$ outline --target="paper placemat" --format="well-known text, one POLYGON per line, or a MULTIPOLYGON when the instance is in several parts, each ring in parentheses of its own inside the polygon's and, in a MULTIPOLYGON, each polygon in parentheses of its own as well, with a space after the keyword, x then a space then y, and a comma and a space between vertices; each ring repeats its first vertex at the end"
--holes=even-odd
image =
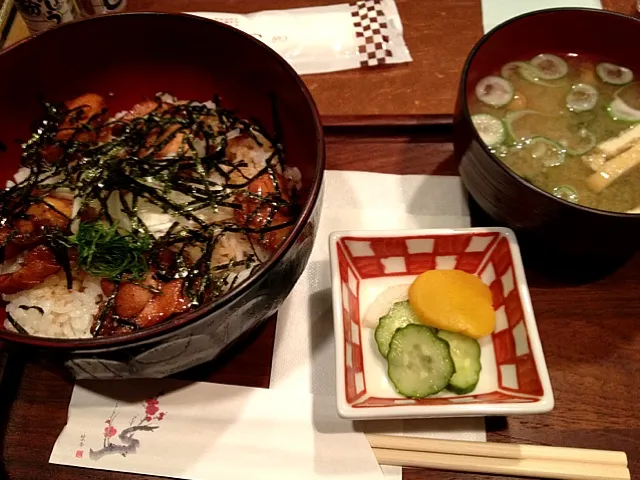
MULTIPOLYGON (((325 190, 323 207, 315 245, 308 266, 278 314, 270 388, 293 392, 311 392, 317 395, 335 396, 335 366, 328 241, 329 233, 336 230, 363 229, 400 229, 454 227, 468 227, 470 223, 465 195, 459 177, 411 175, 394 175, 359 172, 327 171, 325 175, 325 190)), ((364 431, 389 434, 406 434, 416 436, 476 441, 486 441, 484 418, 461 418, 457 419, 399 420, 389 421, 356 422, 364 431)), ((386 478, 401 479, 401 467, 383 467, 386 478)))
POLYGON ((333 398, 280 391, 204 383, 194 383, 171 380, 134 380, 130 381, 88 382, 76 384, 69 407, 68 422, 56 443, 50 457, 51 463, 81 467, 153 475, 192 480, 277 480, 286 479, 379 480, 384 477, 364 434, 355 431, 351 423, 338 418, 333 398))
POLYGON ((484 419, 446 419, 410 421, 354 422, 337 418, 335 399, 335 366, 328 253, 328 234, 337 229, 362 229, 460 227, 469 226, 465 195, 458 177, 403 176, 354 172, 327 171, 325 179, 324 203, 315 246, 308 266, 291 294, 279 312, 270 390, 166 380, 104 382, 87 382, 76 384, 70 405, 68 421, 51 454, 50 462, 89 468, 168 476, 193 480, 223 479, 228 480, 285 478, 371 480, 386 478, 401 479, 402 468, 378 466, 363 432, 485 441, 484 419))
POLYGON ((483 28, 485 33, 507 20, 529 12, 551 8, 574 7, 602 9, 602 5, 600 0, 567 0, 563 1, 555 0, 482 0, 482 12, 483 28))

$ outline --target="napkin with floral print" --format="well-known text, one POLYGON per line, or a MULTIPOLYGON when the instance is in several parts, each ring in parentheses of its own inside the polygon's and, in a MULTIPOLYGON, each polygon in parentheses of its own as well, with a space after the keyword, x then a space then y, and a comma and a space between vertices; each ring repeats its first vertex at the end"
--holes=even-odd
POLYGON ((195 480, 280 480, 284 478, 348 480, 381 480, 382 473, 364 435, 354 431, 351 423, 338 418, 333 398, 262 389, 204 383, 193 383, 170 380, 137 380, 108 382, 84 382, 75 385, 69 408, 67 424, 58 438, 50 457, 51 463, 90 468, 195 480))

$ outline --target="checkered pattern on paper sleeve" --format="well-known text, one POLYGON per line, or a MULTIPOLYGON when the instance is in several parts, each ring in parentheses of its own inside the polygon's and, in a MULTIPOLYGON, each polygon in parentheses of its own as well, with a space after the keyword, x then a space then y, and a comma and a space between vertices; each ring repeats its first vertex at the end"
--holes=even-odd
POLYGON ((393 53, 389 47, 389 40, 387 18, 382 8, 382 4, 381 0, 362 0, 349 3, 358 46, 358 54, 361 67, 374 66, 387 63, 387 59, 393 56, 393 53))
POLYGON ((235 28, 240 29, 240 23, 237 18, 228 16, 214 16, 216 17, 211 17, 211 19, 224 24, 231 26, 235 28))
POLYGON ((360 324, 359 299, 359 280, 355 272, 348 262, 346 253, 343 246, 338 244, 337 248, 341 285, 342 310, 344 341, 345 373, 345 389, 347 401, 351 404, 364 396, 366 392, 360 324))

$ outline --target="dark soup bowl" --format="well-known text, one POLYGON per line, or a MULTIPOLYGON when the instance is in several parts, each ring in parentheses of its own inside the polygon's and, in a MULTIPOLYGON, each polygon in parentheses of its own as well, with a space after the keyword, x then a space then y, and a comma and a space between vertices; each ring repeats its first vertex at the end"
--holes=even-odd
MULTIPOLYGON (((514 229, 527 245, 534 245, 538 253, 552 252, 557 258, 590 259, 612 259, 629 255, 639 248, 640 215, 608 211, 581 205, 553 195, 515 173, 482 140, 472 121, 474 102, 478 102, 476 87, 480 80, 488 76, 504 75, 502 67, 512 61, 528 62, 539 54, 555 54, 569 61, 608 62, 627 67, 640 75, 640 59, 635 50, 633 40, 640 37, 640 21, 631 17, 599 10, 579 9, 552 9, 526 14, 506 22, 486 34, 475 46, 466 60, 460 82, 454 121, 455 155, 459 162, 459 172, 466 188, 479 207, 495 221, 514 229)), ((505 127, 505 149, 516 136, 505 127)), ((565 162, 584 161, 578 156, 572 156, 567 153, 565 162)), ((508 123, 503 110, 494 117, 501 119, 503 127, 508 123)), ((484 113, 499 112, 501 107, 496 108, 484 106, 484 113)), ((596 86, 601 80, 594 73, 591 82, 596 86)), ((599 103, 595 108, 607 108, 599 103)))
POLYGON ((322 128, 314 102, 299 76, 279 55, 254 38, 226 25, 192 16, 151 13, 133 13, 98 17, 63 25, 22 42, 0 53, 0 124, 0 178, 3 186, 17 171, 23 149, 20 142, 29 139, 34 123, 44 116, 43 102, 63 102, 89 92, 105 97, 110 116, 162 91, 181 99, 203 102, 219 97, 221 107, 237 114, 241 118, 255 120, 282 150, 287 165, 297 168, 301 175, 297 216, 286 239, 250 276, 214 300, 150 326, 115 335, 73 339, 50 338, 16 333, 4 328, 6 311, 0 312, 0 340, 8 347, 58 368, 64 365, 77 378, 105 379, 140 377, 164 377, 213 359, 245 333, 276 312, 293 287, 306 265, 315 239, 321 205, 325 154, 322 128))

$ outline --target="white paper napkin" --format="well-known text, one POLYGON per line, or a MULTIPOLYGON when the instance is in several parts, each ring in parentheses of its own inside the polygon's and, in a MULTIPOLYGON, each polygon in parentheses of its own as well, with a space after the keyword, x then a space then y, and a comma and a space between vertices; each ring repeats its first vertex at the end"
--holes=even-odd
POLYGON ((482 0, 482 5, 483 27, 485 33, 498 25, 511 18, 530 12, 550 8, 573 7, 592 8, 601 9, 602 7, 600 0, 504 0, 482 0))
MULTIPOLYGON (((335 366, 328 244, 328 237, 331 231, 355 229, 397 229, 453 227, 469 227, 468 209, 460 179, 456 177, 379 174, 360 172, 326 171, 324 201, 316 242, 307 268, 278 314, 270 388, 291 392, 311 392, 317 395, 335 395, 335 366)), ((358 427, 370 432, 411 435, 486 442, 484 419, 480 418, 394 421, 359 422, 358 427)), ((384 467, 386 477, 401 479, 401 468, 384 467)))
POLYGON ((446 419, 415 421, 351 422, 337 418, 335 400, 335 378, 328 257, 328 233, 338 229, 371 229, 469 226, 469 218, 460 179, 452 177, 407 176, 327 171, 324 202, 317 240, 307 269, 279 313, 270 390, 200 383, 193 384, 168 380, 81 383, 75 386, 69 410, 68 423, 56 442, 50 459, 52 463, 199 480, 219 479, 236 480, 296 478, 332 480, 375 480, 381 478, 401 479, 401 468, 379 467, 361 431, 391 434, 401 434, 482 441, 486 439, 483 419, 446 419), (90 450, 115 453, 92 455, 90 450))
POLYGON ((204 383, 192 383, 169 380, 131 381, 82 383, 75 386, 70 404, 68 422, 56 443, 50 458, 51 463, 98 469, 164 476, 194 480, 271 480, 294 479, 379 480, 384 477, 363 433, 355 432, 351 423, 338 418, 333 398, 314 396, 302 392, 298 393, 204 383))

